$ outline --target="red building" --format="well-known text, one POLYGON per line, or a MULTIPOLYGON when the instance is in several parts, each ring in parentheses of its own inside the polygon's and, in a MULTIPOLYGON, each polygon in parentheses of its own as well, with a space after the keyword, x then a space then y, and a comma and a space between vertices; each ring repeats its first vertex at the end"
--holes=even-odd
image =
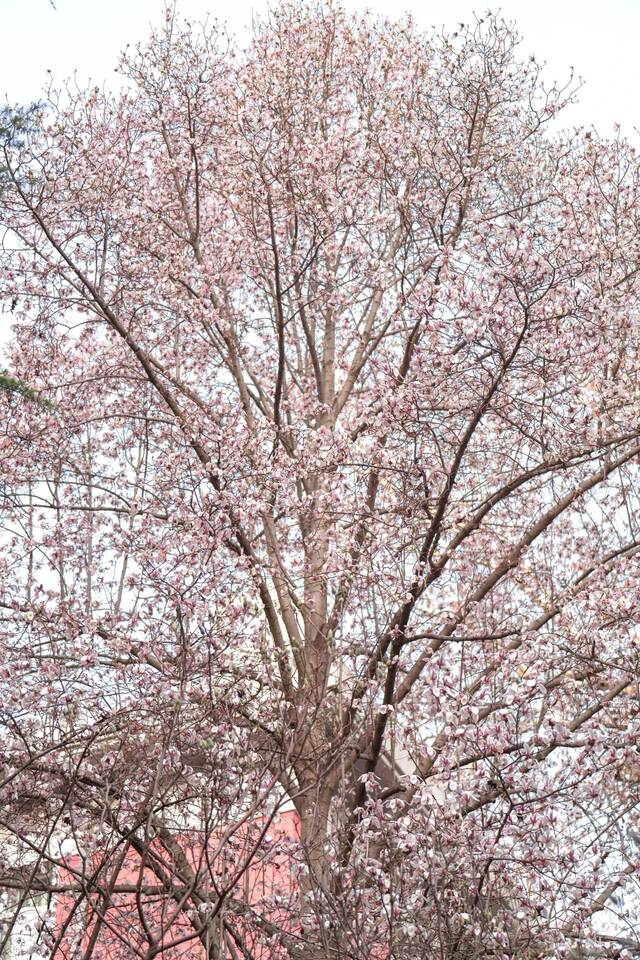
POLYGON ((188 832, 174 838, 174 852, 166 838, 156 839, 146 846, 111 851, 103 862, 98 854, 90 864, 77 855, 68 858, 58 886, 65 889, 56 897, 55 926, 51 955, 58 960, 131 960, 135 958, 170 960, 198 960, 218 955, 243 957, 242 943, 250 949, 253 960, 272 960, 279 955, 277 930, 288 930, 289 906, 295 897, 295 851, 298 838, 298 817, 294 811, 281 813, 271 821, 252 819, 230 835, 213 832, 204 850, 200 831, 191 838, 188 832), (206 900, 201 896, 204 888, 210 892, 206 900))

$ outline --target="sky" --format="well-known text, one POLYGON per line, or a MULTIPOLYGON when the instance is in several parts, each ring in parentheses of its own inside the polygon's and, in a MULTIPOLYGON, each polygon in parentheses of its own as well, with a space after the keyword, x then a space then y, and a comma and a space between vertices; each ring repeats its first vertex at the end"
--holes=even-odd
MULTIPOLYGON (((506 0, 491 9, 516 22, 523 37, 523 52, 546 62, 548 79, 565 80, 572 65, 584 81, 579 103, 565 114, 565 125, 594 125, 602 134, 609 134, 617 122, 631 139, 640 141, 640 52, 640 0, 506 0)), ((40 98, 50 72, 56 82, 77 74, 80 81, 117 86, 119 77, 113 71, 121 48, 144 39, 152 22, 160 23, 164 0, 54 0, 55 5, 49 0, 0 0, 0 32, 3 38, 0 62, 0 100, 24 103, 40 98)), ((345 7, 395 14, 409 10, 420 24, 453 25, 487 9, 486 0, 344 0, 345 7)), ((228 22, 232 31, 240 38, 251 23, 252 13, 266 10, 269 0, 179 0, 179 9, 189 18, 201 19, 208 15, 228 22)))

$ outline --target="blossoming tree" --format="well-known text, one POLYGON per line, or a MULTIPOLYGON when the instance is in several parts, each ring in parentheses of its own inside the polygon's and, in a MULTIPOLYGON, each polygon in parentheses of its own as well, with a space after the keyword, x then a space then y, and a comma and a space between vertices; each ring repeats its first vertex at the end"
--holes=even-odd
POLYGON ((234 958, 452 960, 639 955, 636 918, 628 907, 638 873, 638 550, 640 165, 628 143, 583 131, 552 133, 571 89, 544 88, 536 61, 520 59, 514 29, 490 15, 455 33, 422 33, 411 23, 352 17, 332 6, 284 5, 258 26, 240 51, 217 26, 199 30, 169 14, 163 28, 121 65, 128 82, 120 95, 72 89, 52 95, 18 137, 3 136, 1 295, 15 326, 8 368, 34 395, 2 391, 1 826, 4 838, 0 878, 15 917, 30 896, 45 897, 34 956, 234 958))

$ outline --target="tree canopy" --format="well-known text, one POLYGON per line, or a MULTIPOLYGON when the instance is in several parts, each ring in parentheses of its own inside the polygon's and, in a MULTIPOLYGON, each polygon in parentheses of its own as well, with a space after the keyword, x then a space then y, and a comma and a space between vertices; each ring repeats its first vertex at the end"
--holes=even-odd
POLYGON ((194 27, 169 12, 162 28, 121 62, 128 86, 117 96, 98 89, 55 93, 17 137, 3 137, 1 297, 15 312, 11 375, 56 407, 16 402, 4 391, 0 695, 0 825, 8 839, 0 856, 0 883, 15 914, 28 897, 49 892, 36 950, 53 957, 339 960, 495 960, 639 956, 638 916, 630 906, 638 877, 638 550, 640 167, 633 147, 580 129, 559 134, 556 119, 573 90, 544 85, 536 60, 521 60, 514 28, 491 15, 451 32, 422 32, 411 22, 351 16, 335 5, 286 4, 256 24, 251 42, 239 50, 219 26, 194 27), (257 868, 283 880, 256 888, 257 868), (282 830, 282 811, 292 807, 297 828, 282 830))

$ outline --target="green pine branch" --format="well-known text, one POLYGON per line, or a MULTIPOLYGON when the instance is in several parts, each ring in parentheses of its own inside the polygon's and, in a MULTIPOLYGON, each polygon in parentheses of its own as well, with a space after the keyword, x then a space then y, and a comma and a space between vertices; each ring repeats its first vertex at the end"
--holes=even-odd
POLYGON ((19 395, 25 399, 38 404, 48 409, 54 409, 54 405, 48 400, 40 396, 39 392, 35 390, 26 384, 4 372, 0 374, 0 389, 8 393, 19 395))

